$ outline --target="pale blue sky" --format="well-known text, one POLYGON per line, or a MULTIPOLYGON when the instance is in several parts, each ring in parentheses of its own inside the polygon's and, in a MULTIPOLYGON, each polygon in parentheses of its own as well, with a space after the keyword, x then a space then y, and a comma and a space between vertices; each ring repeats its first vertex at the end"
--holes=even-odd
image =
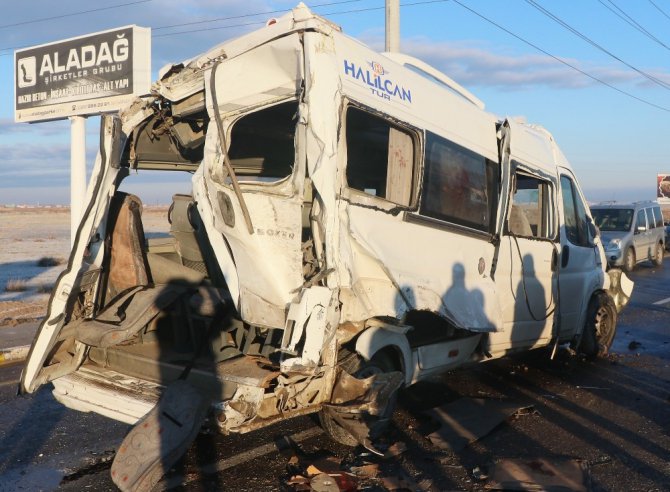
MULTIPOLYGON (((549 128, 574 167, 589 201, 654 199, 656 173, 670 170, 670 0, 451 0, 447 1, 401 0, 401 50, 424 59, 466 87, 485 102, 488 110, 500 116, 517 116, 549 128), (550 13, 602 49, 598 49, 548 17, 550 13), (598 82, 550 57, 548 53, 602 81, 598 82), (509 33, 481 18, 477 13, 498 24, 509 33), (521 39, 543 50, 545 54, 521 39)), ((129 24, 153 27, 152 50, 154 78, 162 65, 187 59, 222 41, 262 26, 268 18, 281 14, 268 12, 291 8, 297 1, 231 0, 106 0, 93 3, 81 0, 4 2, 0 35, 0 203, 69 203, 69 121, 16 125, 13 120, 13 49, 39 44, 129 24), (218 18, 230 19, 188 25, 218 18)), ((345 32, 382 51, 384 31, 384 0, 322 0, 305 3, 342 26, 345 32)), ((98 118, 91 118, 87 125, 90 164, 96 151, 98 118)))

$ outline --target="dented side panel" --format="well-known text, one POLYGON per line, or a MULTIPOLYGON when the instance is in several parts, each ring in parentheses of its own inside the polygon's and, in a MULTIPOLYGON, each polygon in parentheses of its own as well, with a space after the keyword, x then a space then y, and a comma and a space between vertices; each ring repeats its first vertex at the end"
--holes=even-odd
POLYGON ((366 299, 369 308, 364 312, 349 314, 355 316, 371 317, 383 315, 401 318, 409 310, 428 310, 439 313, 459 327, 486 332, 502 330, 501 313, 496 293, 496 287, 489 275, 494 249, 492 243, 485 238, 472 237, 436 226, 409 223, 401 217, 347 204, 347 220, 342 221, 349 227, 347 240, 355 244, 359 253, 347 258, 351 275, 351 288, 358 296, 366 299), (374 273, 370 271, 368 262, 382 266, 374 273), (434 257, 437 261, 426 261, 434 257))
POLYGON ((295 34, 250 51, 231 60, 225 60, 213 68, 216 72, 212 78, 211 70, 206 77, 207 107, 210 117, 214 122, 219 116, 226 135, 220 139, 215 125, 211 125, 206 140, 203 164, 195 178, 196 195, 207 204, 209 222, 206 226, 212 235, 224 236, 227 251, 215 253, 227 280, 232 277, 238 292, 233 292, 233 299, 239 299, 238 307, 244 321, 261 326, 279 327, 285 324, 286 307, 302 284, 301 224, 302 220, 302 182, 304 174, 304 160, 299 149, 300 139, 296 137, 296 150, 292 176, 273 183, 247 182, 240 178, 241 196, 249 213, 251 228, 250 232, 245 221, 242 203, 232 187, 224 166, 221 145, 222 140, 228 152, 230 144, 230 129, 241 115, 289 98, 295 98, 300 91, 302 80, 302 55, 299 37, 295 34), (214 110, 214 95, 219 108, 214 110))

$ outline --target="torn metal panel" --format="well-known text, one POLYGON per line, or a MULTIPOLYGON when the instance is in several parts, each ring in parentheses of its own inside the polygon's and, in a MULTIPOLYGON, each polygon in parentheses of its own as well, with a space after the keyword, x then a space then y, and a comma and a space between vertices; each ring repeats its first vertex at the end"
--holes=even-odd
MULTIPOLYGON (((194 178, 199 198, 206 198, 205 226, 224 234, 229 253, 215 251, 225 276, 230 272, 238 286, 232 298, 241 295, 239 308, 244 319, 253 324, 271 327, 282 326, 285 322, 285 306, 293 300, 295 290, 304 282, 301 276, 302 265, 301 232, 302 212, 302 182, 296 188, 294 180, 286 179, 271 183, 255 182, 241 182, 241 195, 232 193, 232 188, 226 179, 217 132, 210 130, 206 139, 203 165, 194 178), (238 226, 244 215, 241 196, 253 224, 252 234, 238 226)), ((214 118, 218 115, 225 119, 221 126, 227 132, 235 120, 226 115, 238 113, 242 107, 246 113, 259 105, 297 96, 303 78, 301 48, 298 35, 278 39, 275 43, 257 48, 243 57, 224 61, 215 66, 217 87, 207 87, 207 95, 215 89, 218 109, 213 115, 213 100, 208 95, 207 104, 210 117, 214 118), (243 74, 258 73, 253 84, 243 74)), ((292 175, 301 177, 301 158, 297 156, 292 175)))
POLYGON ((153 409, 145 415, 125 437, 114 458, 110 473, 113 481, 123 492, 133 492, 150 490, 180 457, 195 439, 207 415, 210 404, 209 398, 183 380, 177 380, 164 389, 159 400, 153 409))
POLYGON ((456 401, 439 408, 431 410, 428 415, 441 424, 440 429, 427 436, 432 443, 441 448, 457 452, 465 448, 468 444, 477 440, 491 432, 497 426, 511 416, 518 412, 532 407, 532 405, 504 400, 494 400, 462 398, 456 401))
POLYGON ((293 303, 289 306, 282 344, 282 349, 288 353, 298 355, 297 351, 298 343, 304 340, 304 345, 299 357, 282 361, 283 372, 290 372, 292 367, 316 367, 319 363, 321 351, 324 344, 329 309, 332 303, 333 293, 329 288, 315 286, 308 289, 303 289, 299 303, 293 303))
POLYGON ((562 492, 566 491, 579 492, 587 492, 591 490, 589 473, 585 462, 579 460, 555 458, 531 458, 519 459, 503 459, 493 465, 490 471, 490 480, 486 483, 485 488, 493 490, 520 491, 531 491, 562 492))
POLYGON ((383 415, 391 399, 402 385, 404 379, 402 373, 396 371, 387 373, 378 374, 362 379, 349 375, 346 371, 341 371, 332 392, 331 399, 332 404, 337 407, 338 411, 345 413, 366 413, 376 416, 383 415))
POLYGON ((261 401, 262 401, 264 392, 262 388, 249 386, 240 385, 232 399, 215 404, 218 427, 225 433, 235 431, 246 422, 252 420, 256 415, 261 401))
POLYGON ((331 396, 331 403, 325 407, 328 414, 360 444, 377 454, 382 455, 380 451, 376 449, 372 442, 387 423, 389 414, 389 406, 395 403, 396 394, 398 390, 404 383, 404 377, 402 373, 397 371, 386 373, 377 374, 364 379, 359 379, 350 375, 345 371, 340 371, 331 396))
POLYGON ((620 269, 613 268, 607 271, 609 277, 610 283, 607 291, 614 301, 617 311, 620 312, 628 303, 632 294, 634 284, 626 274, 620 269))
POLYGON ((216 65, 216 87, 210 87, 209 76, 205 84, 208 112, 212 113, 213 100, 211 96, 215 90, 220 112, 223 116, 272 102, 294 96, 300 92, 303 74, 302 48, 299 35, 295 34, 275 40, 273 43, 260 46, 243 56, 226 60, 216 65))
POLYGON ((203 77, 203 72, 211 67, 216 61, 224 59, 233 59, 251 50, 292 33, 302 32, 309 29, 317 30, 324 32, 341 31, 338 26, 311 12, 304 4, 300 4, 290 12, 276 19, 274 23, 269 24, 260 29, 221 44, 194 58, 177 65, 172 65, 164 67, 160 70, 161 80, 154 84, 152 89, 172 101, 179 101, 203 89, 207 76, 203 77))

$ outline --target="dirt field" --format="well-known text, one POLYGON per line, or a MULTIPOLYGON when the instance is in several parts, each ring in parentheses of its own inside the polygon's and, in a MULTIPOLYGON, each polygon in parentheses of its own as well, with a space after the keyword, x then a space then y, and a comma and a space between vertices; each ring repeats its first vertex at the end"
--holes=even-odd
MULTIPOLYGON (((70 253, 70 215, 68 207, 12 208, 0 207, 0 278, 0 325, 15 324, 44 316, 50 293, 58 276, 65 267, 70 253)), ((143 214, 144 228, 148 233, 168 230, 167 207, 146 207, 143 214)))

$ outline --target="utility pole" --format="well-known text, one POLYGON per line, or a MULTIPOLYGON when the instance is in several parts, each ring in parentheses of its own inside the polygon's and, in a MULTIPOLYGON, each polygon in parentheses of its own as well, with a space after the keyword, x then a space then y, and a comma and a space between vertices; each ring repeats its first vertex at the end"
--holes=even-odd
POLYGON ((386 12, 385 33, 386 37, 385 44, 385 51, 390 52, 399 52, 400 44, 400 11, 399 0, 386 0, 386 5, 385 14, 386 12))

